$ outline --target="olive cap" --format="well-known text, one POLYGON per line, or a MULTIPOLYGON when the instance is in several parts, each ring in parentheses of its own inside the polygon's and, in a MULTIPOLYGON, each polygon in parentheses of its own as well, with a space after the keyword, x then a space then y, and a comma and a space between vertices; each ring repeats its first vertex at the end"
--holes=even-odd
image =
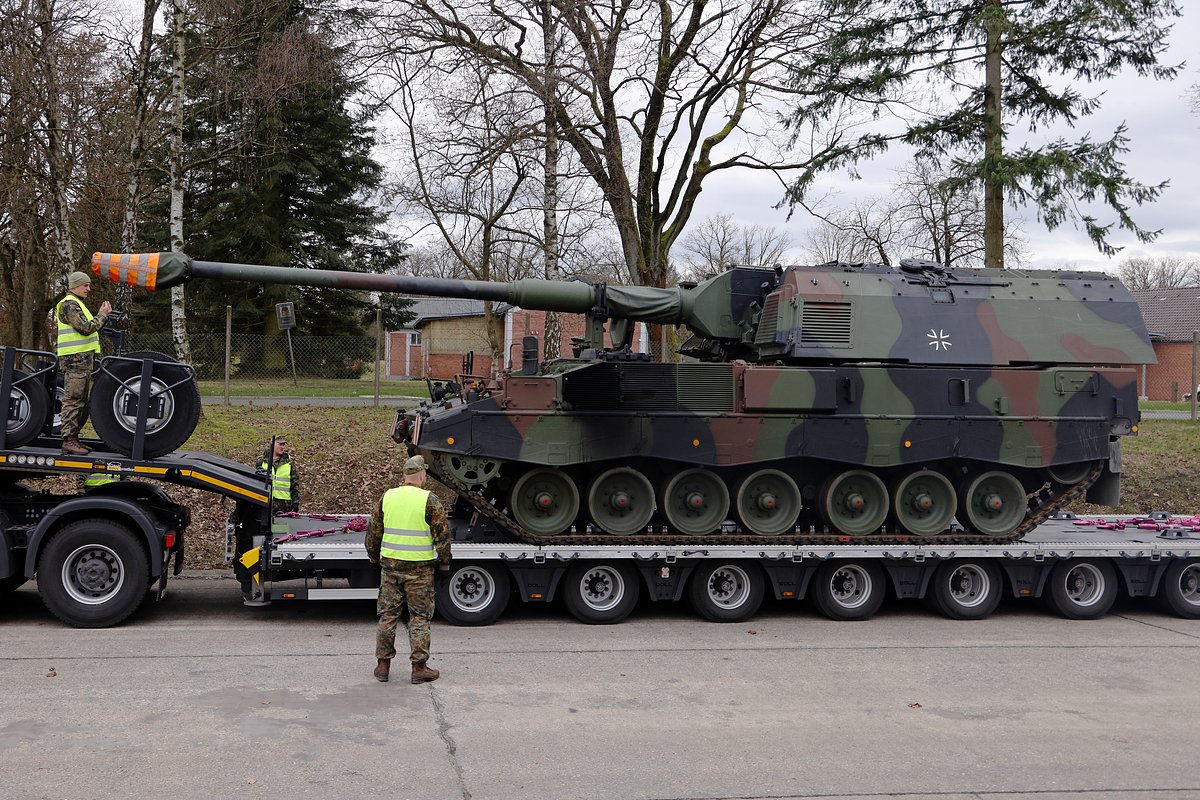
POLYGON ((416 455, 406 460, 403 467, 403 473, 407 475, 417 473, 427 469, 427 465, 425 459, 420 455, 416 455))
POLYGON ((79 271, 75 271, 70 274, 68 281, 68 286, 70 290, 86 284, 90 284, 91 280, 90 276, 83 272, 79 271))

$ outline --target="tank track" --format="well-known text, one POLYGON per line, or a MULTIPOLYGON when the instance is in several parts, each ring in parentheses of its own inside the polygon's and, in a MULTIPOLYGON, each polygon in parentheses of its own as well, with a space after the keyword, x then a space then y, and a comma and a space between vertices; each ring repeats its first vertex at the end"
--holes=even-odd
POLYGON ((879 545, 903 544, 910 545, 995 545, 1017 541, 1061 509, 1082 496, 1101 474, 1102 466, 1098 461, 1083 480, 1071 485, 1051 484, 1028 496, 1029 503, 1024 521, 1009 536, 995 537, 952 528, 935 536, 915 536, 899 530, 883 530, 869 535, 849 536, 822 530, 767 536, 744 532, 740 527, 724 525, 720 531, 705 535, 686 535, 670 532, 665 525, 649 526, 654 532, 625 535, 608 534, 588 526, 582 530, 572 530, 556 535, 535 534, 527 530, 477 492, 473 491, 453 476, 444 463, 444 453, 432 455, 432 472, 439 482, 451 489, 478 514, 518 542, 540 546, 679 546, 720 545, 777 547, 782 546, 879 545))

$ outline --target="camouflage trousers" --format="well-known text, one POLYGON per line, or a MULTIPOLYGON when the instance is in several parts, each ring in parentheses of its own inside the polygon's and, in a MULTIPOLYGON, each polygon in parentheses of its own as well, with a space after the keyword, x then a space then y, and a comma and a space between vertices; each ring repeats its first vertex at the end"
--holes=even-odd
POLYGON ((61 357, 59 363, 64 379, 64 396, 61 411, 61 432, 64 437, 78 435, 86 419, 86 411, 92 374, 92 359, 89 353, 61 357))
POLYGON ((403 609, 407 606, 409 643, 411 651, 410 660, 414 663, 423 663, 429 658, 430 638, 430 622, 435 610, 434 570, 432 561, 429 566, 412 566, 401 569, 381 568, 381 583, 377 605, 379 620, 376 645, 376 658, 381 659, 391 659, 396 655, 395 640, 403 609))

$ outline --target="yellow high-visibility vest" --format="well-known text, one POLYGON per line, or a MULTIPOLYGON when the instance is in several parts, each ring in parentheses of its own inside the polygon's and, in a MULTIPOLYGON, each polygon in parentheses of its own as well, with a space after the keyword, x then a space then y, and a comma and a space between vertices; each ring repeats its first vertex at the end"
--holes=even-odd
POLYGON ((263 461, 260 467, 263 471, 270 473, 272 481, 272 497, 278 501, 290 502, 292 498, 291 493, 291 462, 284 462, 275 467, 271 467, 267 461, 263 461))
POLYGON ((384 495, 382 502, 384 532, 380 552, 381 557, 414 562, 431 561, 437 559, 431 529, 425 518, 429 492, 417 486, 404 485, 387 490, 384 495))
POLYGON ((86 334, 80 334, 64 319, 63 306, 67 300, 74 300, 79 306, 86 321, 92 321, 93 317, 82 298, 68 292, 56 305, 57 332, 56 353, 59 357, 81 353, 93 352, 97 354, 101 352, 98 333, 86 334))

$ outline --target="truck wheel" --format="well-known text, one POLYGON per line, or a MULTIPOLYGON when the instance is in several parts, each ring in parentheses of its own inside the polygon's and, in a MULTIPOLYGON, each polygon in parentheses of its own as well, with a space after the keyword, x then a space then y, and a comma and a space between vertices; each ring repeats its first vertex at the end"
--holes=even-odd
POLYGON ((510 579, 506 568, 500 564, 479 564, 452 565, 448 575, 438 574, 436 590, 436 610, 443 619, 452 624, 463 626, 478 626, 489 625, 497 620, 506 608, 510 594, 510 579))
MULTIPOLYGON (((30 442, 40 434, 45 425, 50 409, 49 397, 43 384, 39 378, 26 380, 11 387, 9 397, 4 408, 6 432, 6 444, 8 448, 19 448, 30 442), (10 407, 14 410, 13 417, 8 416, 10 407)), ((28 373, 18 369, 13 369, 13 382, 26 377, 28 373)))
POLYGON ((869 561, 833 560, 826 562, 818 571, 811 589, 817 609, 828 618, 839 621, 856 621, 868 619, 878 611, 884 599, 885 583, 883 572, 879 565, 869 561))
POLYGON ((758 609, 763 598, 764 584, 762 573, 757 565, 746 562, 724 562, 716 561, 696 568, 690 580, 688 589, 691 605, 698 614, 713 622, 739 622, 750 618, 758 609))
POLYGON ((1156 595, 1156 600, 1163 610, 1187 619, 1200 619, 1200 562, 1185 560, 1174 560, 1168 566, 1156 595))
POLYGON ((1047 589, 1043 597, 1052 610, 1067 618, 1081 620, 1099 618, 1108 612, 1116 598, 1117 587, 1116 574, 1112 565, 1106 561, 1075 559, 1060 562, 1052 569, 1047 589))
MULTIPOLYGON (((147 418, 143 455, 147 458, 155 458, 176 450, 186 442, 196 427, 200 412, 200 396, 194 380, 188 370, 170 356, 152 351, 140 351, 127 354, 127 358, 154 360, 150 391, 154 392, 184 381, 155 399, 162 402, 162 416, 147 418)), ((141 363, 133 361, 113 361, 98 375, 89 403, 92 422, 100 438, 116 450, 128 456, 132 456, 137 414, 128 412, 136 406, 140 390, 141 363)))
POLYGON ((563 587, 565 604, 569 612, 579 620, 589 624, 610 624, 620 622, 631 613, 638 598, 639 586, 635 573, 629 566, 621 563, 593 562, 573 566, 566 574, 563 587))
POLYGON ((999 568, 989 561, 956 560, 944 563, 936 570, 928 596, 936 609, 947 618, 965 620, 984 619, 994 612, 1000 601, 1003 584, 999 568))
POLYGON ((39 590, 46 606, 59 619, 74 627, 95 628, 117 625, 135 611, 146 598, 149 579, 149 568, 147 555, 137 535, 127 527, 110 520, 97 519, 76 521, 65 526, 52 537, 39 557, 37 575, 39 590))

